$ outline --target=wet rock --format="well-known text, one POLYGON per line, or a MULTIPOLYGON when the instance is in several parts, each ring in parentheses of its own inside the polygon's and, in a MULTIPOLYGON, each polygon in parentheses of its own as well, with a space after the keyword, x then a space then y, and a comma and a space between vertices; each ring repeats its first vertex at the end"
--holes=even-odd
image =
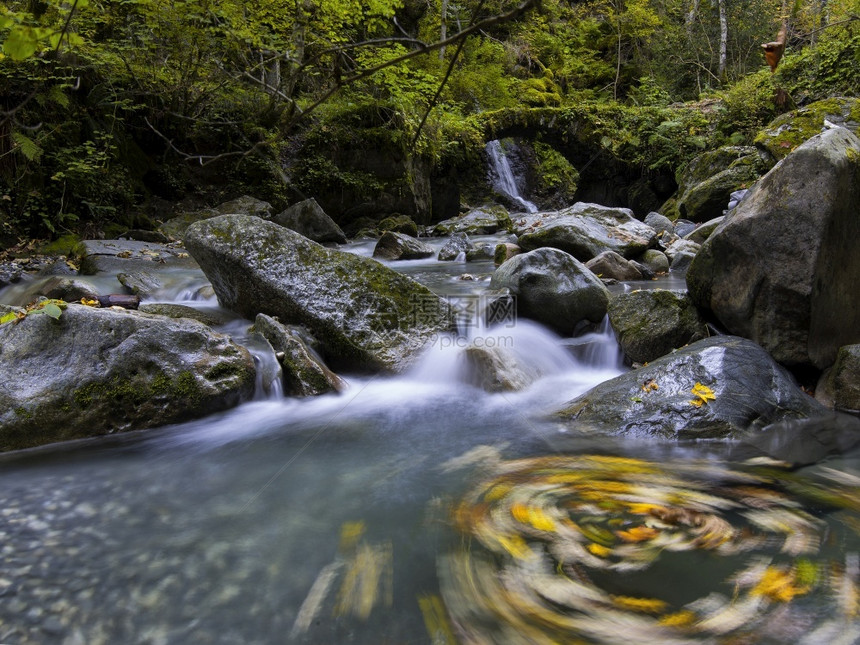
POLYGON ((674 233, 679 237, 684 237, 692 232, 696 229, 697 225, 696 223, 689 220, 684 219, 680 219, 675 222, 674 229, 674 233))
POLYGON ((0 265, 0 288, 16 283, 20 280, 23 274, 23 271, 17 263, 4 263, 0 265))
POLYGON ((378 222, 375 227, 377 232, 381 235, 388 231, 399 233, 413 237, 418 237, 419 233, 417 225, 409 216, 400 214, 387 217, 378 222))
POLYGON ((707 333, 706 324, 686 293, 659 289, 649 289, 617 294, 610 299, 608 310, 609 319, 620 345, 626 354, 633 362, 642 363, 650 362, 682 346, 706 337, 707 333))
POLYGON ((477 262, 489 260, 494 260, 495 256, 495 245, 483 242, 474 245, 473 248, 466 252, 466 262, 477 262))
POLYGON ((527 368, 518 361, 515 353, 505 347, 491 347, 477 346, 473 344, 466 348, 465 355, 468 371, 467 382, 472 384, 488 392, 503 392, 518 391, 527 387, 536 380, 539 375, 535 370, 527 368))
POLYGON ((405 234, 388 231, 379 239, 374 249, 373 256, 379 258, 390 260, 403 260, 418 259, 430 257, 435 253, 434 248, 427 244, 405 234))
POLYGON ((131 294, 140 296, 142 298, 148 297, 153 295, 158 291, 164 287, 158 277, 149 272, 141 271, 132 274, 128 273, 119 273, 116 278, 131 294))
POLYGON ((730 336, 718 336, 699 341, 656 360, 648 365, 605 382, 567 404, 557 415, 574 429, 587 433, 593 432, 636 437, 662 437, 675 439, 739 437, 783 420, 815 417, 828 414, 827 409, 801 390, 787 370, 775 362, 760 346, 746 339, 730 336), (710 389, 714 398, 705 402, 691 391, 698 383, 710 389))
POLYGON ((856 344, 841 347, 837 353, 835 364, 823 373, 816 390, 816 399, 831 408, 856 411, 860 410, 860 345, 856 344))
POLYGON ((269 341, 276 353, 284 354, 279 359, 282 367, 285 393, 297 396, 311 396, 333 392, 340 392, 346 388, 343 380, 326 367, 319 355, 304 340, 300 334, 271 317, 264 314, 257 314, 253 329, 269 341))
POLYGON ((219 214, 232 214, 253 215, 265 219, 271 219, 273 212, 271 204, 248 195, 244 195, 236 199, 218 205, 213 209, 219 214))
POLYGON ((321 342, 325 359, 332 366, 396 371, 407 367, 435 335, 451 327, 450 313, 447 304, 425 287, 371 259, 323 247, 288 229, 255 217, 241 216, 222 216, 191 225, 186 235, 186 245, 211 282, 221 304, 247 318, 255 318, 259 312, 278 317, 282 323, 303 325, 321 342))
POLYGON ((518 244, 527 251, 543 247, 556 248, 572 255, 578 260, 585 262, 608 250, 613 251, 626 258, 630 258, 640 254, 655 242, 657 235, 654 229, 635 219, 629 209, 603 207, 599 205, 580 202, 569 208, 559 212, 557 217, 541 224, 534 231, 519 235, 518 244))
POLYGON ((183 248, 175 245, 163 245, 143 242, 116 240, 85 240, 75 248, 74 253, 79 260, 81 274, 90 275, 102 272, 123 272, 127 273, 168 268, 196 268, 196 263, 183 248))
POLYGON ((316 242, 323 243, 346 243, 346 236, 341 229, 325 212, 315 199, 311 198, 293 205, 273 217, 272 221, 295 231, 316 242))
POLYGON ((670 263, 665 253, 656 249, 649 249, 636 259, 638 262, 649 269, 652 273, 657 274, 667 273, 670 268, 670 263))
POLYGON ((762 178, 706 241, 689 268, 687 279, 690 295, 698 306, 711 310, 729 332, 755 340, 785 365, 810 365, 823 369, 834 363, 838 347, 860 342, 860 309, 857 305, 857 290, 860 283, 860 257, 855 248, 860 235, 860 220, 857 216, 857 205, 860 201, 860 140, 843 127, 829 130, 807 141, 762 178))
POLYGON ((142 303, 139 307, 140 312, 172 318, 185 318, 198 321, 209 327, 216 327, 227 323, 234 319, 231 315, 221 312, 212 310, 206 311, 185 305, 169 303, 142 303))
POLYGON ((674 241, 666 248, 665 253, 670 262, 670 270, 679 273, 683 273, 687 271, 691 263, 701 248, 701 245, 686 239, 679 239, 674 241))
POLYGON ((6 377, 0 384, 0 450, 17 449, 70 439, 152 427, 203 416, 235 405, 252 393, 254 378, 253 362, 248 352, 225 336, 215 333, 196 321, 168 319, 132 311, 94 308, 71 304, 56 321, 45 315, 31 315, 16 324, 0 325, 0 369, 6 377))
POLYGON ((694 230, 686 235, 685 239, 701 245, 724 220, 725 216, 721 216, 704 223, 695 228, 694 230))
POLYGON ((517 255, 496 269, 491 280, 490 289, 508 288, 516 300, 516 308, 519 315, 541 322, 564 334, 571 334, 583 321, 600 322, 605 315, 609 297, 608 291, 596 276, 583 264, 565 252, 550 248, 542 248, 528 253, 517 255))
POLYGON ((606 251, 585 263, 585 266, 591 270, 594 274, 601 278, 608 278, 620 281, 639 280, 643 278, 642 272, 630 262, 620 255, 612 251, 606 251))
POLYGON ((474 248, 466 233, 454 233, 448 241, 443 246, 440 250, 437 259, 441 261, 451 261, 456 260, 460 253, 465 253, 474 248))
POLYGON ((644 223, 654 229, 659 234, 665 231, 674 232, 674 224, 668 217, 656 212, 650 212, 644 219, 644 223))
POLYGON ((500 231, 511 231, 513 226, 509 213, 504 207, 497 205, 493 206, 484 206, 472 210, 462 215, 440 222, 433 228, 432 235, 438 236, 456 233, 465 233, 469 235, 483 235, 496 233, 500 231))
POLYGON ((511 243, 500 243, 495 248, 493 257, 495 266, 499 266, 516 255, 522 254, 522 250, 518 245, 511 243))

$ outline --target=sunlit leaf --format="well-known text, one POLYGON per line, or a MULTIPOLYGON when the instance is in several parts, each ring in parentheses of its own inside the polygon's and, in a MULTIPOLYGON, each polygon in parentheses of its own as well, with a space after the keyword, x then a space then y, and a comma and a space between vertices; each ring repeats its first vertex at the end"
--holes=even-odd
POLYGON ((612 554, 612 550, 602 545, 592 542, 587 545, 588 551, 595 555, 599 557, 605 558, 612 554))
POLYGON ((642 598, 622 596, 611 596, 613 603, 622 608, 638 612, 647 613, 663 613, 669 605, 664 601, 659 599, 649 598, 642 598))
POLYGON ((616 535, 626 542, 635 543, 653 539, 658 536, 660 532, 652 528, 645 526, 637 526, 627 530, 615 531, 616 535))
POLYGON ((809 587, 802 587, 796 586, 794 576, 789 572, 777 567, 767 567, 759 583, 751 591, 752 595, 757 595, 764 596, 774 601, 781 602, 790 602, 795 596, 805 594, 809 592, 809 587))

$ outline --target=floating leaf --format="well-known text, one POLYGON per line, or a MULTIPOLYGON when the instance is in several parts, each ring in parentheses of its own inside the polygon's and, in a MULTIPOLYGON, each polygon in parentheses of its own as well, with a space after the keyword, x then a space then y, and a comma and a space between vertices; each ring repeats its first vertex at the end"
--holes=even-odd
POLYGON ((615 531, 616 535, 626 542, 635 543, 653 539, 661 533, 653 528, 645 526, 635 526, 628 530, 615 531))
POLYGON ((612 550, 602 545, 592 542, 587 545, 587 550, 598 557, 605 558, 612 554, 612 550))
POLYGON ((642 598, 622 596, 613 596, 611 598, 614 604, 622 608, 643 613, 660 613, 664 612, 668 605, 665 601, 659 599, 649 598, 642 598))
POLYGON ((752 595, 764 596, 774 601, 781 602, 789 602, 796 596, 808 593, 809 587, 796 587, 794 575, 780 568, 771 566, 766 569, 761 579, 751 591, 752 595))
POLYGON ((663 616, 659 619, 659 623, 665 626, 676 627, 685 627, 692 626, 697 620, 697 614, 688 610, 684 610, 663 616))

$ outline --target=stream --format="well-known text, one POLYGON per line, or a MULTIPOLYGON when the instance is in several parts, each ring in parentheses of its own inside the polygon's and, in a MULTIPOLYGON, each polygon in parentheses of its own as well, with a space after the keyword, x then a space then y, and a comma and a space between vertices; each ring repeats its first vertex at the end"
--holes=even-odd
MULTIPOLYGON (((534 322, 519 320, 491 330, 467 319, 461 337, 441 338, 408 373, 397 376, 346 376, 346 392, 306 399, 283 398, 277 391, 201 420, 163 428, 0 455, 0 644, 268 644, 623 643, 860 643, 860 460, 853 454, 793 472, 769 464, 726 462, 720 444, 648 444, 574 436, 546 415, 555 408, 626 369, 608 325, 580 339, 563 339, 534 322), (508 348, 543 375, 524 392, 491 394, 470 385, 463 361, 464 339, 508 348)), ((493 264, 429 260, 386 263, 469 309, 479 311, 493 264)), ((198 295, 207 282, 201 272, 185 271, 169 275, 157 300, 215 309, 217 302, 198 295)), ((684 281, 673 277, 620 288, 681 286, 684 281)), ((358 241, 343 249, 370 256, 374 243, 358 241)), ((224 329, 240 337, 247 324, 234 322, 224 329)), ((0 292, 0 302, 11 301, 18 286, 0 292)))

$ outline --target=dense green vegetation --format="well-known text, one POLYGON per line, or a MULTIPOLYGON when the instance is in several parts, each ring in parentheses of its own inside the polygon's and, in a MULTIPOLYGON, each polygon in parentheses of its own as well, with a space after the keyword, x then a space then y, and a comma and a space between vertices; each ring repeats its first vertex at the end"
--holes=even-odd
MULTIPOLYGON (((696 0, 462 0, 353 0, 245 2, 204 0, 24 0, 0 5, 0 234, 5 238, 150 225, 153 199, 176 201, 190 195, 232 198, 247 191, 280 207, 304 195, 335 194, 348 203, 372 198, 386 185, 407 193, 419 174, 431 176, 434 182, 482 180, 477 156, 499 118, 529 124, 548 110, 567 120, 586 123, 599 152, 649 172, 678 166, 698 151, 723 144, 751 142, 757 130, 783 110, 829 96, 855 93, 860 84, 860 28, 856 0, 805 1, 788 6, 775 0, 700 1, 696 0), (775 75, 764 64, 759 44, 774 39, 784 10, 789 25, 788 51, 775 75), (376 160, 358 159, 375 150, 376 160)), ((582 164, 562 137, 533 131, 534 152, 547 175, 542 184, 575 187, 582 164)))

